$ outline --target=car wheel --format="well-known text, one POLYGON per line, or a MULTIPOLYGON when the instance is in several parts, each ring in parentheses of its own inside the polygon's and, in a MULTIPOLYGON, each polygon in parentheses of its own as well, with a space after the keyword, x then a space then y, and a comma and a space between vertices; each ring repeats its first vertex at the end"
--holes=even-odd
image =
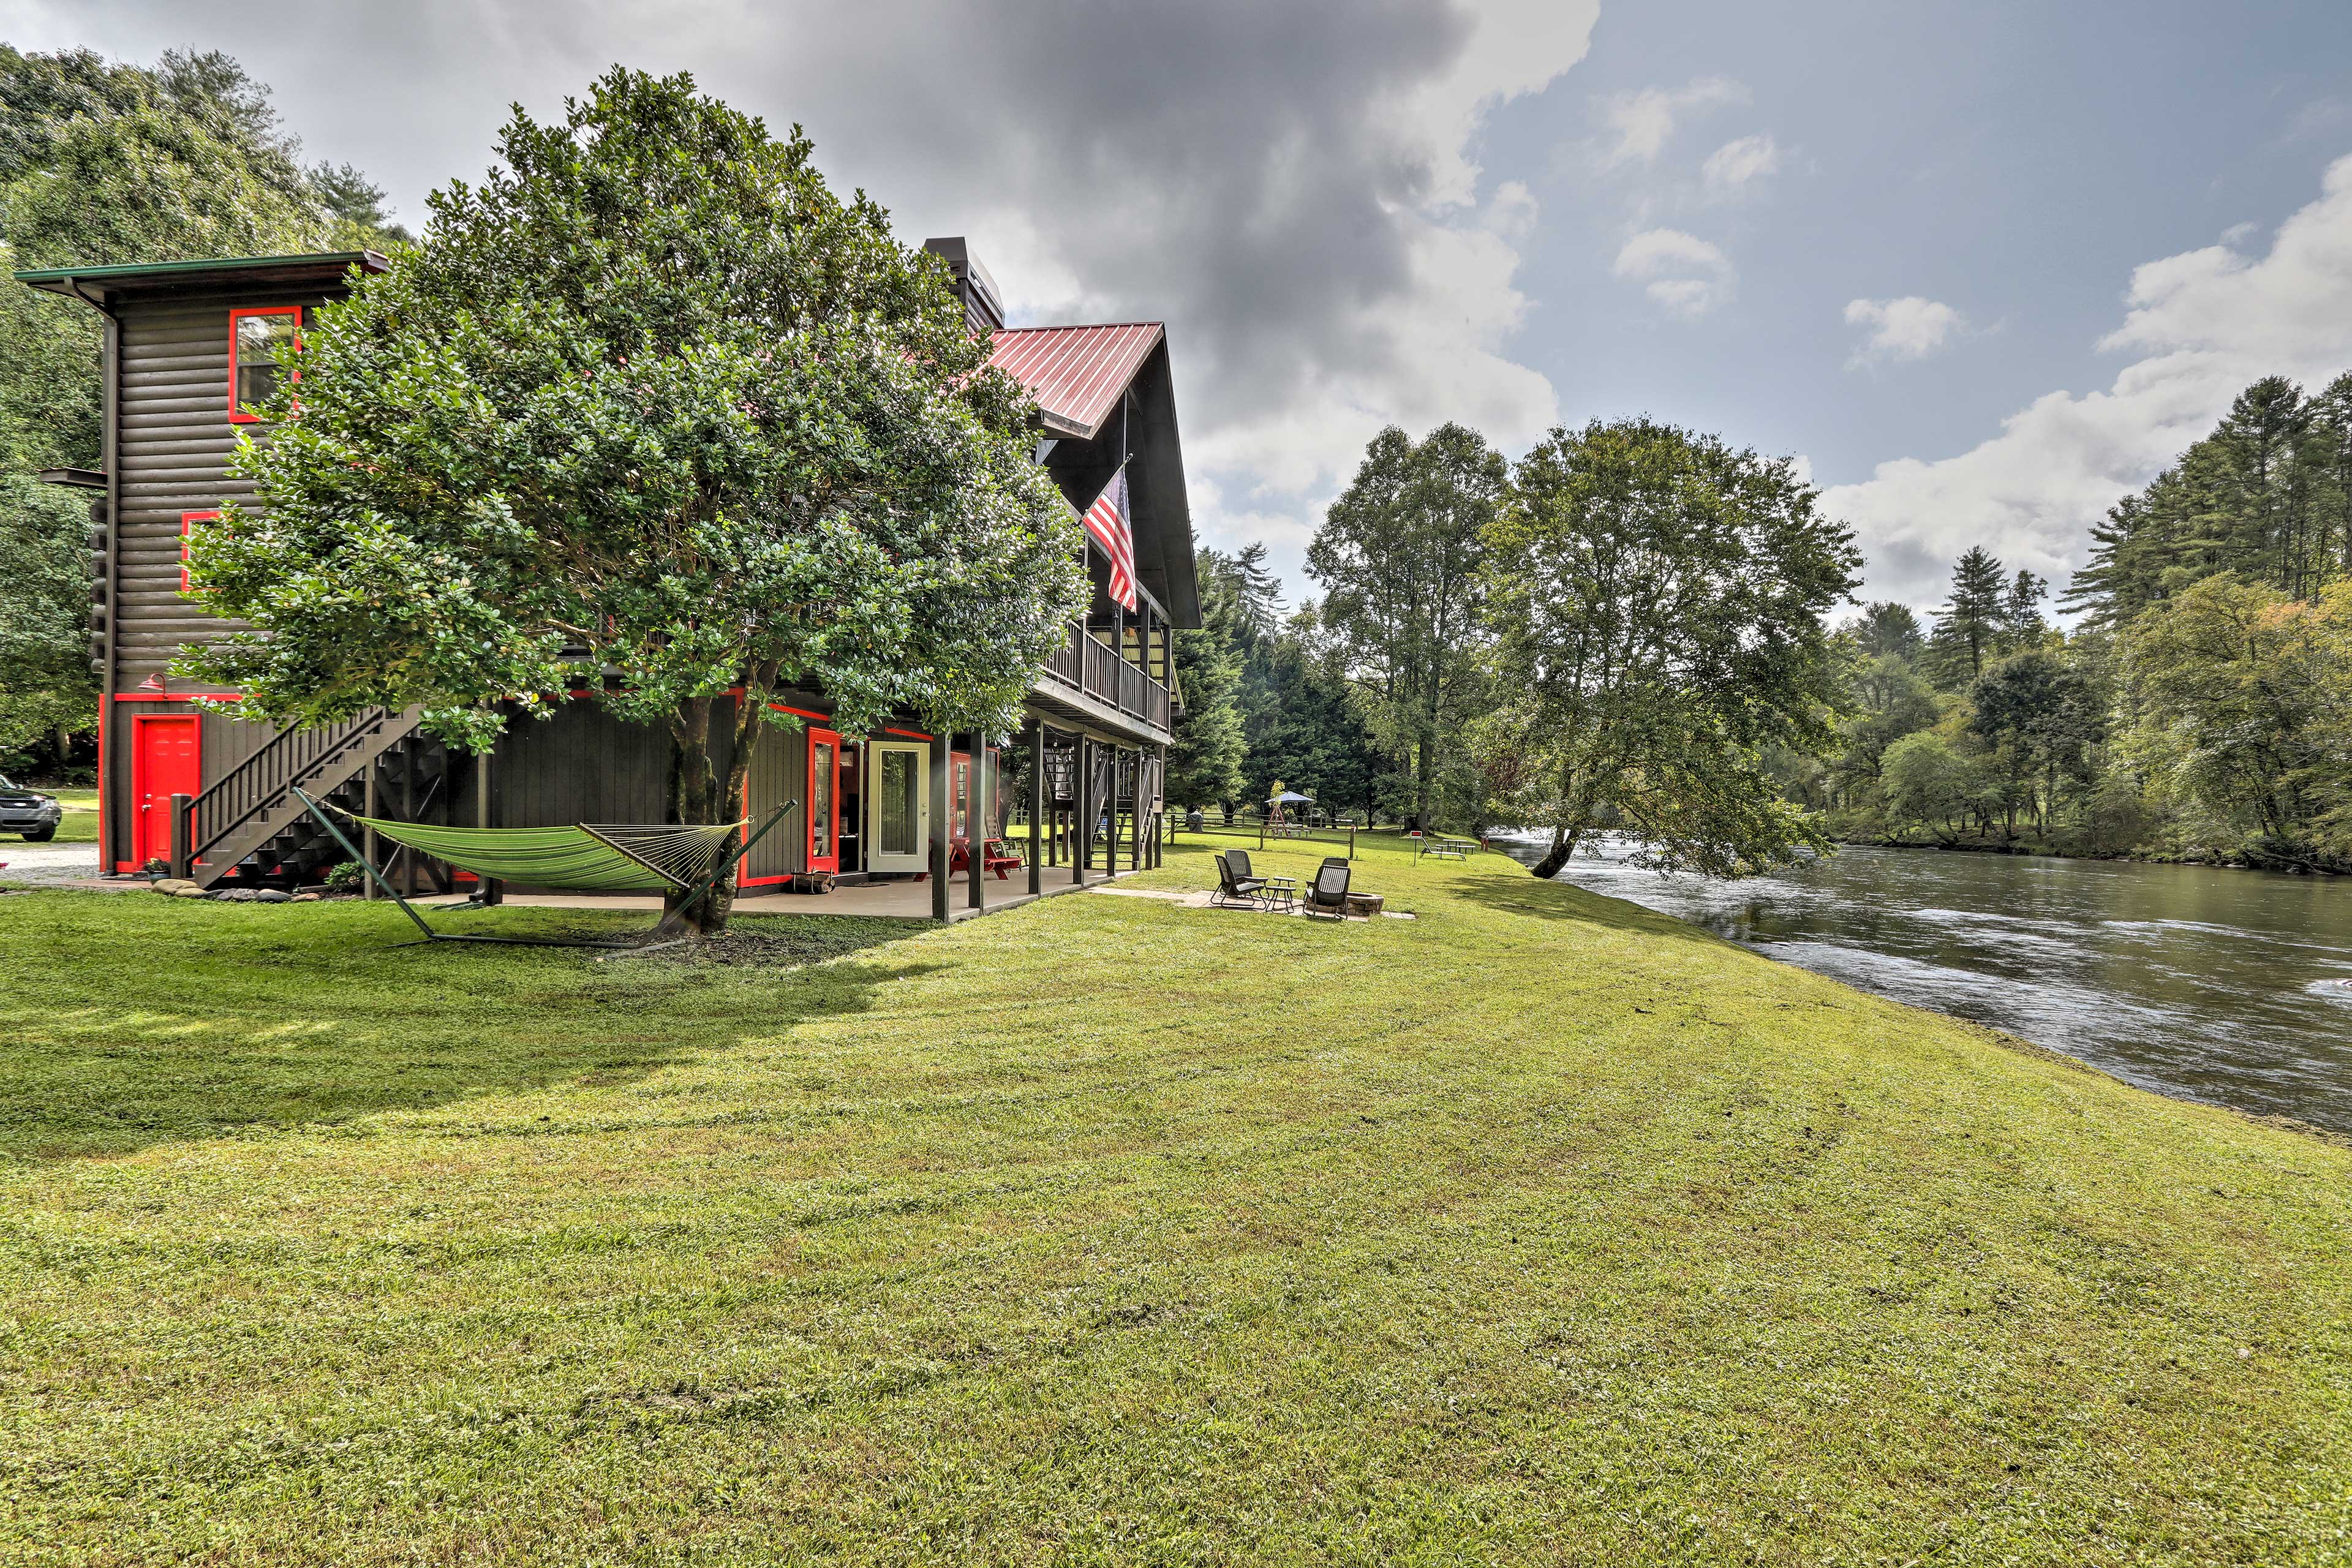
POLYGON ((52 826, 37 832, 27 832, 22 836, 27 843, 44 843, 51 841, 55 837, 56 828, 52 826))

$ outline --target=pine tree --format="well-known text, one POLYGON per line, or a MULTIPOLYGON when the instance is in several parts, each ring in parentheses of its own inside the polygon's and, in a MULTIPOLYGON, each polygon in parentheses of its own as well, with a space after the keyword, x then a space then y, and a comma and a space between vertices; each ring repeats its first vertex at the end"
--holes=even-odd
POLYGON ((2039 607, 2048 597, 2048 581, 2021 567, 2015 574, 2005 595, 2002 609, 2000 650, 2005 653, 2034 647, 2047 630, 2039 607))
POLYGON ((1989 658, 1995 654, 2007 622, 2011 585, 2004 581, 2003 563, 1979 545, 1966 552, 1955 564, 1948 604, 1937 611, 1932 636, 1935 672, 1939 685, 1949 690, 1967 684, 1980 675, 1989 658))
POLYGON ((1167 798, 1172 806, 1190 807, 1233 802, 1242 793, 1245 737, 1239 699, 1244 660, 1242 642, 1246 577, 1239 561, 1205 546, 1197 552, 1196 568, 1202 604, 1202 626, 1177 631, 1174 640, 1177 687, 1181 698, 1168 757, 1167 798))
POLYGON ((1872 658, 1893 657, 1916 662, 1926 651, 1926 639, 1915 613, 1906 605, 1893 600, 1870 604, 1853 627, 1856 643, 1863 653, 1872 658))

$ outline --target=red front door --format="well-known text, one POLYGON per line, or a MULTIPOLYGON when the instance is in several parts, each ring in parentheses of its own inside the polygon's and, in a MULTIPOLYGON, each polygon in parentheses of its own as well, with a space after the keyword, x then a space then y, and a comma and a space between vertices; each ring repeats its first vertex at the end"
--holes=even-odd
POLYGON ((171 837, 171 796, 175 794, 195 795, 201 792, 200 718, 193 713, 134 716, 132 792, 134 868, 152 859, 169 858, 171 837))
POLYGON ((812 728, 809 731, 809 784, 807 794, 807 864, 809 870, 839 871, 840 736, 835 731, 812 728))

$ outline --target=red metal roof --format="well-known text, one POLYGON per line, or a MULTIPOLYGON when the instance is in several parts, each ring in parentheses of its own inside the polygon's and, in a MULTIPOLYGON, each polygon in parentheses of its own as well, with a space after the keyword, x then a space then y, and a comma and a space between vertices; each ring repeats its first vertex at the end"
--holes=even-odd
POLYGON ((1095 436, 1118 404, 1118 398, 1163 337, 1163 326, 1156 321, 1096 325, 999 330, 992 334, 992 364, 1020 381, 1038 405, 1049 427, 1087 439, 1095 436))

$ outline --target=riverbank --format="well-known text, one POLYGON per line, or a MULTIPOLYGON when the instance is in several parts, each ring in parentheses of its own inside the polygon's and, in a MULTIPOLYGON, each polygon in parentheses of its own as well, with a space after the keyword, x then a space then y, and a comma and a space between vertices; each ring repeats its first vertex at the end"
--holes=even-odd
MULTIPOLYGON (((44 892, 7 900, 14 939, 0 953, 0 1302, 13 1401, 3 1554, 21 1560, 744 1560, 1767 1561, 2327 1562, 2352 1526, 2352 1152, 2140 1090, 1964 1024, 1890 1004, 1485 855, 1451 864, 1368 843, 1357 879, 1420 918, 1333 926, 1103 893, 1055 900, 790 971, 719 970, 545 952, 401 949, 398 913, 373 905, 277 907, 44 892)), ((1206 886, 1207 853, 1183 847, 1131 888, 1206 886)), ((1311 870, 1318 847, 1255 856, 1274 870, 1311 870)), ((501 929, 582 918, 508 910, 501 929)))
POLYGON ((1916 849, 2160 865, 2181 865, 2326 877, 2352 875, 2352 867, 2340 867, 2323 862, 2264 862, 2244 858, 2188 851, 2158 851, 2135 847, 2106 851, 2071 847, 2029 839, 1916 839, 1885 837, 1840 835, 1833 841, 1844 846, 1895 849, 1916 849))

